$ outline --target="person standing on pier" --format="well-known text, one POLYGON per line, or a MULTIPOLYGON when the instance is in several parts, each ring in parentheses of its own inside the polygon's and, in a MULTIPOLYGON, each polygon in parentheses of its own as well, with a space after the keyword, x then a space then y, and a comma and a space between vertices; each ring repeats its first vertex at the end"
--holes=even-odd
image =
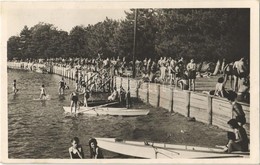
POLYGON ((75 111, 75 113, 76 113, 78 101, 78 96, 76 92, 72 92, 71 97, 71 115, 73 111, 73 107, 75 111))
POLYGON ((194 63, 194 59, 192 59, 191 58, 190 63, 187 64, 188 77, 189 81, 189 90, 191 90, 195 91, 195 87, 196 71, 196 64, 194 63))

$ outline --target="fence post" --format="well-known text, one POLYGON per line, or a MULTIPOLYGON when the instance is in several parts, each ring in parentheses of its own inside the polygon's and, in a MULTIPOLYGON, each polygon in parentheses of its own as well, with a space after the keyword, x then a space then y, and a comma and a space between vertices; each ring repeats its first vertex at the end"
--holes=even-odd
POLYGON ((185 108, 186 106, 187 117, 190 117, 190 91, 186 91, 186 103, 185 108))
POLYGON ((208 96, 208 110, 207 108, 208 114, 208 124, 211 125, 212 125, 212 114, 213 116, 212 111, 212 97, 210 96, 208 96))
POLYGON ((139 95, 138 97, 139 93, 139 86, 138 88, 139 84, 139 82, 140 81, 136 80, 136 96, 138 99, 139 95))
POLYGON ((174 91, 172 85, 170 88, 171 93, 170 98, 171 96, 170 101, 170 113, 174 112, 173 111, 173 101, 174 91))
POLYGON ((148 104, 149 102, 149 83, 145 84, 147 85, 147 99, 146 100, 148 104))
POLYGON ((158 108, 160 105, 160 84, 157 84, 157 104, 156 104, 158 108))

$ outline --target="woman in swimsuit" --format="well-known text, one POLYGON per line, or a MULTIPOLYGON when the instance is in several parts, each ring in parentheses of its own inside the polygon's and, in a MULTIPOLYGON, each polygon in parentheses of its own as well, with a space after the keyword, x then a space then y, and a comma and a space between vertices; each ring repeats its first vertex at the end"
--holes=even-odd
POLYGON ((103 159, 104 157, 102 153, 102 150, 97 146, 97 142, 95 138, 91 138, 89 141, 90 153, 90 158, 93 159, 103 159))
POLYGON ((84 158, 84 154, 83 149, 81 145, 79 145, 79 139, 78 137, 74 137, 71 141, 72 146, 69 148, 69 152, 71 160, 72 159, 82 159, 84 158))

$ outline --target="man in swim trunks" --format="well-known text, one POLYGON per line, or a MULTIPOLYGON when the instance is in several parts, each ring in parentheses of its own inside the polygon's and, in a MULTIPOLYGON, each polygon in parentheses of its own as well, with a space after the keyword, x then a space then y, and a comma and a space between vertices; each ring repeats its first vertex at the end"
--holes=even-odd
POLYGON ((71 97, 71 114, 73 110, 74 107, 75 113, 76 113, 78 101, 78 96, 76 92, 72 92, 71 97))
POLYGON ((65 82, 63 76, 62 78, 59 82, 59 95, 64 94, 64 91, 66 83, 65 82))
POLYGON ((187 68, 188 74, 189 83, 188 87, 189 85, 189 90, 191 90, 195 91, 195 87, 196 71, 196 63, 195 65, 193 58, 192 60, 191 58, 190 63, 187 64, 187 68))
POLYGON ((234 74, 234 91, 237 92, 238 92, 238 81, 241 79, 243 79, 247 77, 247 68, 244 61, 244 58, 242 58, 238 61, 235 61, 233 66, 234 74))

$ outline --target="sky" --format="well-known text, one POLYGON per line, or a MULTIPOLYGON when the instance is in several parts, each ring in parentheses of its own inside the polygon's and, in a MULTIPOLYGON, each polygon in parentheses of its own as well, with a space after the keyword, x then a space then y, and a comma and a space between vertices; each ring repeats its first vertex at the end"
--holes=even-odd
POLYGON ((19 2, 13 3, 10 2, 3 5, 2 16, 4 18, 3 25, 6 37, 8 38, 11 36, 18 35, 26 24, 29 28, 41 22, 53 24, 59 30, 64 30, 68 32, 74 27, 78 25, 86 26, 89 24, 95 24, 98 22, 105 20, 106 17, 117 20, 124 19, 125 15, 124 11, 130 10, 127 8, 121 8, 112 6, 108 7, 104 5, 91 5, 91 3, 57 3, 51 2, 47 3, 38 3, 36 2, 18 3, 19 2))

